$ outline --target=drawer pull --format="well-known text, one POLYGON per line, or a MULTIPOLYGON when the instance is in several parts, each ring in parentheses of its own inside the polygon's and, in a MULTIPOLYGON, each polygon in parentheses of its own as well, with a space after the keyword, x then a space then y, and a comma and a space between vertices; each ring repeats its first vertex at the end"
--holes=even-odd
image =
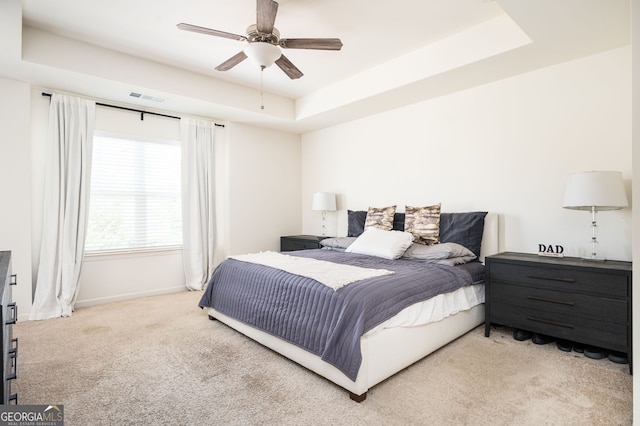
POLYGON ((565 282, 571 283, 575 282, 575 279, 571 278, 552 277, 548 276, 534 275, 528 274, 527 277, 537 279, 565 282))
POLYGON ((10 359, 11 364, 10 365, 10 370, 7 374, 6 377, 6 381, 16 379, 17 375, 17 355, 16 351, 12 350, 8 351, 8 355, 10 359))
POLYGON ((551 320, 544 319, 528 316, 527 319, 531 321, 539 322, 548 324, 555 325, 567 328, 571 328, 571 329, 575 328, 574 325, 570 324, 563 323, 551 320))
POLYGON ((11 277, 9 284, 10 285, 17 285, 17 276, 16 274, 12 274, 11 277))
POLYGON ((7 304, 7 309, 10 311, 7 316, 8 317, 5 323, 7 325, 14 324, 17 322, 17 318, 18 314, 17 313, 17 306, 16 302, 12 302, 12 303, 7 304))
POLYGON ((575 302, 566 301, 546 298, 534 296, 527 296, 527 299, 545 302, 547 302, 565 305, 571 306, 575 306, 575 302))

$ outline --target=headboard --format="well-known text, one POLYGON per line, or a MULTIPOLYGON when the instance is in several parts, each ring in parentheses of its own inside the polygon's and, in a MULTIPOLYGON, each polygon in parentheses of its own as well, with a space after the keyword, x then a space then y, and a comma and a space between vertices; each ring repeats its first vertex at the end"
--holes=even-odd
POLYGON ((495 254, 499 252, 499 218, 497 213, 492 212, 488 212, 485 217, 483 235, 481 249, 479 259, 484 263, 485 256, 495 254))

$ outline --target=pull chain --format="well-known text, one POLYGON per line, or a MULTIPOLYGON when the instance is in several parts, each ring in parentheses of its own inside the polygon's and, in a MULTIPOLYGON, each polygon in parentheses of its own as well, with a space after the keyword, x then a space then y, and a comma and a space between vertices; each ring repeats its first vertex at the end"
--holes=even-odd
POLYGON ((264 110, 263 88, 263 75, 265 67, 266 66, 261 66, 261 78, 260 87, 261 105, 261 109, 264 110))

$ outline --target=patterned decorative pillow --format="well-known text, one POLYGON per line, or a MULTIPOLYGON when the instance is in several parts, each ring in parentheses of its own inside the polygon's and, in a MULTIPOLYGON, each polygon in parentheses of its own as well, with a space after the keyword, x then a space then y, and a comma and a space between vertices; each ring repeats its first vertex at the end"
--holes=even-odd
POLYGON ((380 208, 370 207, 368 209, 364 226, 364 230, 370 227, 378 228, 379 229, 388 231, 392 230, 394 217, 396 206, 394 205, 388 207, 380 208))
POLYGON ((414 238, 414 243, 430 245, 439 243, 440 239, 439 237, 440 219, 441 204, 423 207, 419 207, 405 206, 405 216, 404 231, 413 234, 414 238))

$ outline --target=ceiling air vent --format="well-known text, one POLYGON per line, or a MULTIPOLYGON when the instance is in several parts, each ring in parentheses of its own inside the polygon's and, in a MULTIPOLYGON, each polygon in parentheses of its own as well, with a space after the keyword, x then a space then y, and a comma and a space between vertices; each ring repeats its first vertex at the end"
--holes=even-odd
POLYGON ((129 96, 146 100, 161 103, 159 102, 163 102, 167 99, 164 98, 156 97, 139 93, 135 92, 130 92, 129 96))

